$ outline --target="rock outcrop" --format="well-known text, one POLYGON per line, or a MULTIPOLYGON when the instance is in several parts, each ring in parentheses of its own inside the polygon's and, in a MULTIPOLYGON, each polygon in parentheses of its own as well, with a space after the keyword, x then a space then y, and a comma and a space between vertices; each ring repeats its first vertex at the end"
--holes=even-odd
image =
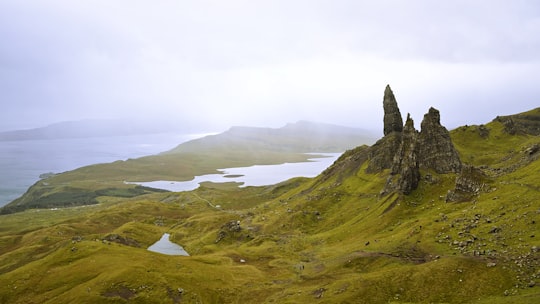
POLYGON ((367 174, 381 172, 386 169, 390 169, 390 174, 385 187, 380 193, 384 195, 396 191, 407 194, 417 188, 420 180, 420 170, 432 170, 438 173, 460 173, 462 165, 459 156, 451 140, 448 130, 440 124, 440 112, 434 108, 430 108, 422 120, 420 133, 415 129, 413 121, 409 114, 404 127, 402 123, 401 114, 392 90, 387 86, 385 90, 383 101, 384 115, 384 137, 375 143, 370 149, 368 155, 369 163, 366 170, 367 174))
POLYGON ((418 133, 414 127, 414 123, 409 114, 408 115, 403 131, 399 148, 394 156, 390 176, 387 181, 383 194, 391 192, 395 190, 399 191, 405 194, 409 194, 413 190, 417 188, 420 180, 420 175, 419 164, 417 158, 418 133))
POLYGON ((399 108, 395 97, 389 85, 387 85, 384 92, 383 103, 384 115, 383 120, 383 124, 384 137, 377 141, 370 149, 368 155, 369 163, 366 172, 371 173, 376 173, 392 167, 394 156, 397 152, 400 146, 402 140, 403 122, 399 108))
POLYGON ((540 107, 535 109, 524 113, 514 115, 504 116, 498 116, 493 120, 503 124, 505 132, 506 132, 512 135, 521 134, 525 134, 537 136, 540 135, 540 107))
POLYGON ((418 150, 419 164, 421 169, 431 169, 439 173, 458 173, 461 169, 461 162, 458 154, 451 140, 449 131, 445 127, 440 124, 440 115, 439 111, 431 107, 421 123, 421 131, 418 138, 418 146, 421 148, 418 150))
POLYGON ((369 163, 366 172, 369 173, 375 173, 380 172, 385 169, 389 169, 392 167, 394 156, 397 152, 400 146, 402 139, 402 132, 392 132, 377 141, 374 145, 370 147, 368 154, 369 163))
POLYGON ((402 132, 403 128, 403 120, 394 95, 389 85, 387 85, 385 89, 383 101, 384 115, 384 126, 383 130, 385 136, 393 132, 402 132))
POLYGON ((218 232, 217 239, 216 237, 215 243, 218 243, 227 237, 230 236, 234 235, 242 231, 241 224, 240 226, 240 221, 232 220, 223 225, 222 226, 218 232))
POLYGON ((455 189, 448 191, 446 198, 446 202, 460 202, 469 200, 480 193, 481 191, 485 191, 489 189, 488 181, 488 177, 479 169, 473 166, 467 165, 463 165, 460 174, 456 177, 455 189))

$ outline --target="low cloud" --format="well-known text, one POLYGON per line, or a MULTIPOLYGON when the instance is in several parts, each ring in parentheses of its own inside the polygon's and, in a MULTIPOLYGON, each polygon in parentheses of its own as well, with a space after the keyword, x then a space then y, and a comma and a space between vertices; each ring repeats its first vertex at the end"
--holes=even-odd
POLYGON ((410 112, 418 122, 430 105, 441 109, 443 122, 450 126, 487 122, 497 115, 515 113, 537 107, 540 88, 533 81, 540 78, 540 5, 533 1, 459 1, 441 3, 429 1, 278 1, 264 2, 242 1, 161 1, 155 4, 144 1, 8 1, 0 3, 0 97, 2 104, 0 128, 18 128, 42 125, 58 121, 92 118, 121 118, 172 121, 214 126, 219 129, 234 125, 280 126, 286 123, 303 119, 374 129, 380 129, 382 93, 387 82, 392 86, 403 112, 410 112))

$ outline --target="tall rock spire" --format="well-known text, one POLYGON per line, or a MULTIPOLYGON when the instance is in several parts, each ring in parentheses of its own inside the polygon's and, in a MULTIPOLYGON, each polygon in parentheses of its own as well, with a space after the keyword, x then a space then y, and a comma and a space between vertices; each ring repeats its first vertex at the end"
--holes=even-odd
POLYGON ((405 194, 408 194, 417 188, 420 180, 420 174, 419 165, 417 159, 417 150, 418 152, 417 141, 418 133, 414 127, 414 123, 409 114, 408 114, 403 131, 399 148, 394 156, 389 178, 386 183, 385 187, 381 193, 383 195, 391 192, 397 190, 405 194))
POLYGON ((393 132, 402 132, 403 128, 403 120, 394 95, 389 85, 387 85, 385 89, 383 101, 384 117, 384 134, 385 136, 393 132))
POLYGON ((440 174, 449 173, 459 173, 462 166, 459 155, 452 142, 449 131, 440 123, 440 112, 434 108, 430 108, 422 121, 420 133, 415 129, 413 119, 408 115, 404 127, 400 111, 393 93, 388 84, 385 90, 383 102, 384 112, 384 137, 379 140, 367 150, 367 158, 369 162, 366 169, 366 173, 378 173, 390 168, 390 174, 384 189, 381 192, 381 196, 396 191, 405 194, 409 194, 418 187, 420 180, 420 170, 432 170, 440 174))

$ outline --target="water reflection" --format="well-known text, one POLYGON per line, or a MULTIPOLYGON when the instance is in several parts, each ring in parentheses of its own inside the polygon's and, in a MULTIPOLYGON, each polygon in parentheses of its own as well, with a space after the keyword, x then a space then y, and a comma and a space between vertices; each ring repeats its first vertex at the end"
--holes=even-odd
POLYGON ((189 256, 189 254, 185 251, 183 247, 177 244, 173 243, 169 240, 170 234, 166 233, 164 233, 160 240, 155 243, 149 247, 148 248, 147 250, 168 255, 174 255, 189 256))
POLYGON ((210 182, 219 183, 234 182, 241 183, 242 187, 251 186, 259 186, 276 184, 294 177, 314 177, 318 175, 332 164, 342 153, 317 153, 326 157, 311 158, 308 162, 288 163, 273 165, 256 165, 248 167, 244 167, 221 169, 222 174, 211 174, 196 176, 192 181, 163 181, 141 182, 126 182, 144 186, 177 192, 182 191, 189 191, 197 189, 202 182, 210 182))

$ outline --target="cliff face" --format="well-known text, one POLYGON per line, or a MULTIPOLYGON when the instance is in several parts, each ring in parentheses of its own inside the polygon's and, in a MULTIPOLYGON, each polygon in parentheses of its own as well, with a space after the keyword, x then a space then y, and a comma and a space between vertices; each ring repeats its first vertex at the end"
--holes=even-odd
POLYGON ((425 169, 432 169, 439 173, 458 173, 461 169, 461 162, 458 154, 451 140, 448 130, 440 124, 440 115, 439 111, 431 107, 421 123, 421 131, 418 140, 419 150, 420 168, 425 169))
POLYGON ((366 170, 369 173, 376 173, 386 169, 390 169, 390 174, 385 187, 381 193, 382 195, 397 191, 407 194, 417 188, 420 180, 420 169, 433 170, 438 173, 458 173, 461 169, 461 162, 458 154, 451 140, 448 130, 440 124, 440 112, 432 107, 424 116, 419 133, 415 128, 413 120, 408 114, 405 126, 402 126, 402 118, 394 94, 388 85, 385 90, 383 101, 384 115, 384 132, 385 136, 374 144, 368 153, 369 164, 366 170))
POLYGON ((395 190, 399 191, 405 194, 409 194, 413 190, 417 188, 420 180, 420 175, 418 157, 418 133, 414 127, 414 123, 409 114, 408 116, 403 131, 399 148, 393 158, 393 162, 389 178, 383 191, 383 193, 388 193, 395 190))
POLYGON ((540 135, 540 108, 537 108, 530 111, 523 113, 514 115, 504 116, 500 116, 496 117, 494 121, 497 121, 503 124, 505 132, 506 132, 512 135, 521 134, 525 134, 537 136, 540 135))
POLYGON ((380 172, 385 169, 389 169, 392 167, 394 156, 397 152, 401 144, 402 138, 402 132, 392 132, 385 136, 379 140, 369 149, 368 154, 369 163, 366 172, 369 173, 376 173, 380 172))

